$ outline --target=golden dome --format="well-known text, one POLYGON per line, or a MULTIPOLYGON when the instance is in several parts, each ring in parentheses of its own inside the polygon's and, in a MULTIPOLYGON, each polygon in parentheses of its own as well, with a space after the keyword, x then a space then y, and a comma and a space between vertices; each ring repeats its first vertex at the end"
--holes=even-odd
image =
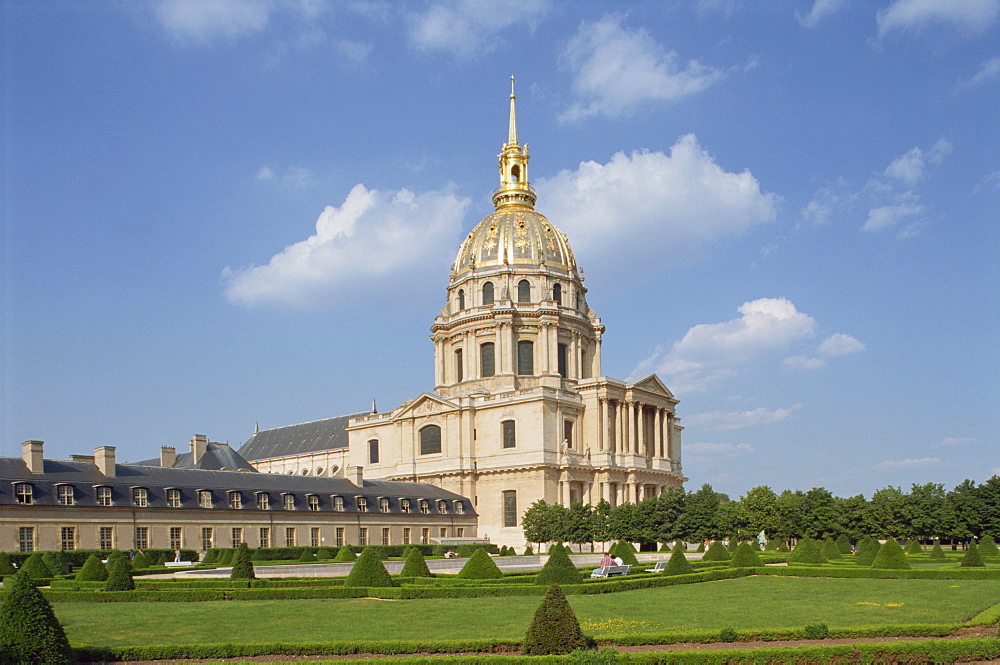
POLYGON ((488 266, 543 265, 564 270, 568 272, 576 269, 575 259, 566 237, 540 213, 528 208, 512 209, 501 208, 483 219, 470 233, 460 246, 453 270, 457 274, 470 270, 488 266))

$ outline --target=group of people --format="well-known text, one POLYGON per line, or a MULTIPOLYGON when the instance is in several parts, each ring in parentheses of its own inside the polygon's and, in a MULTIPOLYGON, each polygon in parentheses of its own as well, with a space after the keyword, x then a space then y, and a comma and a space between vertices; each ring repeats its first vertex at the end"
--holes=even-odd
POLYGON ((601 560, 600 559, 599 567, 603 568, 607 567, 616 566, 623 566, 623 560, 617 555, 613 557, 608 554, 610 553, 605 552, 601 560))

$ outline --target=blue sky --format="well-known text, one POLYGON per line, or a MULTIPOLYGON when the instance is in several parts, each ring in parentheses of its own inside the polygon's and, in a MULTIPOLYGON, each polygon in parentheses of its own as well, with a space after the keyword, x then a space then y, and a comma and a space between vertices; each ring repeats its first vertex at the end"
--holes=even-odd
POLYGON ((685 471, 692 489, 705 482, 735 497, 762 483, 777 489, 823 486, 842 496, 925 482, 983 481, 1000 470, 1000 138, 1000 0, 817 0, 646 2, 618 12, 599 2, 431 2, 326 2, 322 0, 13 2, 2 4, 3 126, 0 455, 19 455, 22 440, 42 439, 51 458, 114 444, 125 461, 153 457, 161 445, 184 447, 195 432, 239 446, 254 430, 366 410, 374 397, 383 411, 434 387, 429 327, 444 301, 450 265, 462 237, 490 210, 498 150, 506 137, 508 76, 516 75, 521 139, 530 145, 538 209, 567 234, 586 276, 590 302, 604 322, 604 374, 625 379, 656 371, 681 399, 685 471))

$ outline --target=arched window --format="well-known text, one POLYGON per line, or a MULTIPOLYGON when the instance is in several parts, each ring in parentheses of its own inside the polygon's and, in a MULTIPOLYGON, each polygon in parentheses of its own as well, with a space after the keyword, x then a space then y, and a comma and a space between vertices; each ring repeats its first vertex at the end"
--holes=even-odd
POLYGON ((368 441, 369 449, 369 464, 375 464, 379 462, 379 441, 376 439, 368 441))
POLYGON ((562 288, 560 284, 556 283, 553 287, 553 299, 558 305, 562 305, 562 288))
POLYGON ((495 375, 495 345, 491 342, 487 342, 480 345, 481 377, 491 377, 495 375))
POLYGON ((482 287, 482 305, 490 305, 494 303, 494 286, 492 282, 485 282, 482 287))
POLYGON ((518 284, 518 302, 522 303, 526 303, 530 302, 530 284, 528 280, 521 280, 518 284))
POLYGON ((533 375, 533 342, 529 341, 519 341, 517 346, 518 354, 518 368, 517 373, 520 375, 533 375))
POLYGON ((502 448, 512 448, 516 447, 516 430, 515 421, 511 420, 506 420, 501 422, 502 436, 502 448))
POLYGON ((441 453, 441 428, 435 425, 429 425, 420 430, 420 455, 441 453))
POLYGON ((465 310, 465 295, 464 290, 459 289, 458 294, 458 310, 465 310))
POLYGON ((577 291, 575 295, 575 308, 577 311, 581 311, 581 295, 579 291, 577 291))
POLYGON ((519 182, 520 174, 520 170, 518 165, 514 165, 511 170, 511 181, 517 183, 515 182, 519 182))
POLYGON ((567 355, 568 348, 566 344, 557 344, 557 362, 559 375, 563 378, 568 378, 567 355))
POLYGON ((455 349, 455 371, 456 381, 460 382, 464 380, 463 349, 455 349))

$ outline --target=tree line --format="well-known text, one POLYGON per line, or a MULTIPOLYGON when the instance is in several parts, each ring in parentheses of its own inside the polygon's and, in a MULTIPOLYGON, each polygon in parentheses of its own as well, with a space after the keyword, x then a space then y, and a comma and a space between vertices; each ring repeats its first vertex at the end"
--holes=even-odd
POLYGON ((981 485, 967 479, 950 491, 937 483, 913 484, 909 492, 890 486, 876 491, 869 500, 862 494, 841 499, 825 489, 785 490, 778 495, 768 486, 755 487, 735 501, 705 483, 695 492, 673 487, 654 497, 613 507, 605 499, 593 506, 576 502, 569 506, 537 501, 526 510, 521 520, 526 540, 533 543, 562 542, 577 544, 623 540, 650 544, 678 540, 693 542, 723 538, 749 540, 764 531, 768 539, 788 540, 805 536, 822 539, 844 535, 856 542, 865 536, 882 538, 963 540, 988 535, 1000 540, 1000 476, 993 476, 981 485))

